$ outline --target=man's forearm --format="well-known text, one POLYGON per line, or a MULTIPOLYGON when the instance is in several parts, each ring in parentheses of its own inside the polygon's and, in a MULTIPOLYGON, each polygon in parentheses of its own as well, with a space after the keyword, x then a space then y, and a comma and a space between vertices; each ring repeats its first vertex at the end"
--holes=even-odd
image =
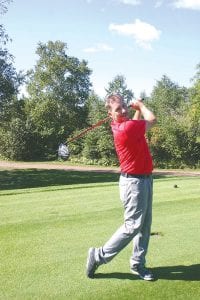
POLYGON ((140 120, 141 118, 141 111, 140 110, 136 110, 134 116, 133 115, 133 120, 140 120))
MULTIPOLYGON (((138 110, 143 117, 146 122, 146 130, 150 129, 156 122, 156 118, 154 114, 145 106, 143 102, 136 100, 131 105, 132 108, 136 110, 136 114, 137 112, 138 110)), ((137 113, 136 115, 136 119, 134 115, 134 118, 136 121, 139 115, 137 113)))
POLYGON ((154 114, 143 104, 141 105, 140 106, 140 110, 142 115, 144 119, 145 121, 146 119, 146 131, 150 129, 152 126, 156 124, 156 118, 154 114))
POLYGON ((155 121, 156 123, 156 118, 154 114, 142 103, 140 106, 140 111, 143 117, 146 121, 154 123, 155 121))

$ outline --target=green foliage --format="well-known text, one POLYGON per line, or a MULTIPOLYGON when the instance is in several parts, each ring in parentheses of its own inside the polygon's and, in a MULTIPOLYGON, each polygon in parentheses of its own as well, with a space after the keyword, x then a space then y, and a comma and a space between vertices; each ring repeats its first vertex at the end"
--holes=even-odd
MULTIPOLYGON (((106 166, 107 165, 117 165, 117 160, 114 148, 113 139, 109 123, 109 121, 100 126, 87 132, 85 136, 80 139, 75 140, 72 145, 72 156, 74 155, 78 157, 82 156, 85 162, 98 164, 106 166)), ((87 120, 88 120, 88 125, 87 123, 88 128, 103 119, 107 118, 107 113, 104 106, 104 103, 98 96, 92 93, 88 99, 87 104, 88 112, 89 112, 87 120)))
POLYGON ((47 158, 51 158, 56 156, 56 151, 60 142, 66 140, 74 131, 84 127, 87 114, 87 109, 85 104, 90 90, 90 83, 89 76, 91 72, 87 66, 87 62, 78 60, 77 58, 66 55, 67 48, 65 44, 59 41, 54 42, 50 41, 46 44, 39 43, 36 52, 39 57, 35 69, 28 72, 27 89, 30 97, 26 100, 25 110, 28 122, 32 124, 33 133, 37 138, 37 143, 40 142, 41 156, 47 158))
POLYGON ((131 101, 134 96, 134 92, 133 94, 132 90, 128 89, 127 86, 125 77, 122 75, 116 75, 111 82, 108 83, 108 88, 105 89, 108 95, 117 93, 123 96, 124 99, 127 104, 131 101))
MULTIPOLYGON (((24 79, 24 77, 21 72, 17 73, 16 70, 13 65, 14 61, 13 57, 8 51, 5 47, 1 47, 0 50, 0 122, 7 121, 10 115, 10 110, 12 106, 14 100, 17 96, 19 87, 22 83, 24 79)), ((6 34, 4 34, 4 29, 0 24, 0 44, 6 45, 8 38, 6 34)))
POLYGON ((191 126, 191 119, 188 114, 190 106, 191 100, 187 89, 179 86, 170 80, 167 76, 163 76, 161 80, 157 82, 157 84, 154 88, 152 95, 148 100, 148 104, 157 116, 158 123, 148 134, 149 139, 154 159, 155 165, 161 167, 170 167, 181 168, 186 166, 195 167, 199 162, 200 148, 197 139, 196 133, 191 126))
POLYGON ((85 60, 79 61, 77 58, 66 55, 67 45, 59 41, 54 42, 50 41, 47 44, 39 43, 36 53, 39 57, 35 69, 28 72, 29 76, 29 80, 27 88, 28 91, 32 100, 36 101, 45 95, 48 98, 53 98, 60 102, 61 105, 66 105, 69 111, 80 105, 84 105, 89 93, 90 85, 89 75, 92 73, 87 66, 87 62, 85 60))
POLYGON ((4 156, 14 160, 20 160, 24 159, 24 155, 26 151, 26 135, 27 133, 25 127, 24 129, 24 124, 22 120, 18 118, 13 118, 9 124, 9 127, 5 129, 1 128, 0 135, 0 151, 4 156))
MULTIPOLYGON (((13 55, 10 54, 6 47, 7 43, 11 40, 10 39, 3 25, 1 23, 0 25, 0 122, 2 122, 7 119, 7 118, 9 114, 10 104, 12 104, 13 99, 17 96, 19 86, 23 82, 24 78, 21 72, 17 73, 16 70, 13 65, 14 61, 13 55)), ((0 0, 0 14, 3 14, 7 12, 7 5, 12 1, 8 0, 3 0, 5 1, 0 0)))
POLYGON ((190 99, 191 99, 189 108, 188 108, 191 124, 192 127, 194 132, 197 134, 198 138, 200 137, 200 64, 198 64, 196 68, 197 70, 196 74, 193 79, 193 83, 194 82, 193 86, 190 90, 190 99))
MULTIPOLYGON (((26 131, 23 118, 21 116, 22 109, 21 111, 22 102, 17 100, 18 91, 20 86, 24 80, 24 77, 21 72, 17 73, 15 67, 13 66, 14 60, 13 56, 9 52, 6 47, 6 46, 10 39, 3 25, 0 23, 0 155, 7 158, 16 159, 22 159, 25 152, 25 148, 26 140, 25 142, 26 131)), ((7 10, 7 5, 12 1, 6 0, 4 1, 0 1, 0 14, 4 14, 7 10)))
POLYGON ((9 113, 10 105, 12 105, 13 99, 17 96, 19 87, 23 80, 24 79, 22 74, 21 73, 17 73, 14 67, 13 66, 13 59, 12 55, 10 55, 6 49, 1 49, 0 52, 0 119, 2 122, 5 118, 7 121, 7 117, 9 113))
POLYGON ((82 153, 85 158, 89 161, 96 161, 98 164, 106 166, 111 165, 117 165, 118 163, 114 148, 112 133, 108 124, 106 126, 106 124, 101 126, 101 128, 95 129, 89 133, 87 135, 84 140, 84 147, 82 153))
POLYGON ((172 117, 176 118, 179 114, 184 108, 184 104, 187 103, 188 99, 188 93, 187 89, 183 87, 179 87, 176 83, 172 82, 165 74, 164 76, 162 76, 161 80, 157 81, 157 84, 155 85, 150 98, 150 104, 152 108, 156 115, 159 115, 159 122, 166 119, 166 115, 168 119, 168 117, 172 117))
POLYGON ((4 26, 1 24, 0 25, 0 43, 1 47, 5 46, 9 40, 9 37, 5 30, 4 26))

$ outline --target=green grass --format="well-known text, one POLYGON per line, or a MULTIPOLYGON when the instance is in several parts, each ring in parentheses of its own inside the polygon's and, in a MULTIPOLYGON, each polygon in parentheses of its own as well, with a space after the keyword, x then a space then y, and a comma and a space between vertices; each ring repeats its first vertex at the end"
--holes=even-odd
POLYGON ((125 299, 163 299, 188 299, 192 300, 199 299, 200 289, 200 253, 199 249, 200 223, 200 177, 156 177, 154 181, 154 200, 152 234, 147 258, 148 266, 151 267, 157 278, 156 282, 146 282, 139 279, 129 272, 129 259, 131 251, 131 244, 126 248, 110 263, 99 268, 94 279, 87 279, 85 275, 85 267, 88 248, 92 246, 101 246, 119 226, 123 220, 123 213, 118 192, 118 175, 92 172, 75 172, 52 170, 41 170, 31 169, 27 170, 0 170, 0 300, 13 299, 25 300, 32 299, 68 299, 72 300, 125 299), (178 188, 173 188, 174 184, 178 184, 178 188))

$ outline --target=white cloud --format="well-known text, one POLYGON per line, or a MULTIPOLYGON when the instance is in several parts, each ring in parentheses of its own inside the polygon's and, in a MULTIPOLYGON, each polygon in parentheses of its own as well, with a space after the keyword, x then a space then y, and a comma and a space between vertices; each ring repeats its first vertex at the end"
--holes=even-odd
POLYGON ((157 2, 156 0, 155 7, 156 8, 158 8, 162 6, 163 2, 162 0, 158 0, 157 2))
POLYGON ((133 6, 141 4, 141 1, 139 0, 119 0, 119 2, 124 4, 135 5, 133 6))
POLYGON ((152 49, 151 44, 154 40, 158 40, 160 36, 161 32, 161 31, 156 29, 153 25, 143 22, 138 19, 136 19, 134 23, 118 25, 113 23, 109 25, 109 29, 110 31, 114 31, 121 35, 129 36, 133 37, 138 45, 143 48, 150 50, 152 49))
POLYGON ((99 43, 97 44, 93 47, 89 47, 82 50, 85 52, 90 53, 102 52, 109 51, 113 51, 114 49, 108 45, 103 43, 99 43))
POLYGON ((174 0, 173 6, 177 8, 183 8, 196 10, 200 10, 200 0, 176 0, 175 2, 174 0))
MULTIPOLYGON (((127 4, 130 5, 135 5, 133 6, 137 5, 140 5, 141 4, 141 0, 112 0, 112 1, 120 3, 127 5, 127 4)), ((86 0, 87 3, 90 3, 94 0, 86 0)))

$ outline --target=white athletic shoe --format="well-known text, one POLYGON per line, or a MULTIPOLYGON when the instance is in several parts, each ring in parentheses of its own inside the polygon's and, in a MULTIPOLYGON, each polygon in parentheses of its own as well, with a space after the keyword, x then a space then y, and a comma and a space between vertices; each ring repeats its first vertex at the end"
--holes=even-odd
POLYGON ((97 269, 99 265, 96 261, 95 258, 95 248, 89 248, 87 259, 86 269, 86 273, 87 277, 92 278, 94 278, 94 274, 97 269))
POLYGON ((131 272, 136 275, 137 275, 142 279, 147 281, 151 281, 155 280, 154 276, 153 276, 152 272, 143 266, 138 264, 139 265, 135 265, 131 267, 131 272))

